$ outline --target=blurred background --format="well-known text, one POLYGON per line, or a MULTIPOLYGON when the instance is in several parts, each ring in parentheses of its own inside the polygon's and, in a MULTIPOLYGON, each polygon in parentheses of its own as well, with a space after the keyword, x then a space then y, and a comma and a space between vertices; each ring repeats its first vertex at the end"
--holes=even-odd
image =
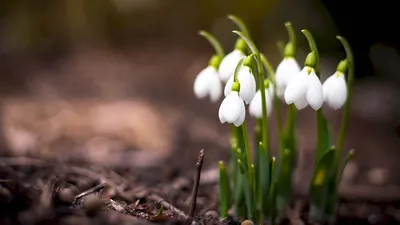
MULTIPOLYGON (((356 150, 356 158, 347 173, 351 182, 366 182, 375 186, 400 183, 400 177, 392 172, 400 168, 398 163, 400 142, 400 74, 399 36, 395 31, 398 19, 393 3, 389 1, 378 2, 298 0, 55 0, 3 0, 0 4, 0 77, 1 155, 27 155, 60 160, 81 160, 108 166, 137 167, 158 166, 161 161, 177 166, 193 168, 200 148, 206 149, 206 167, 214 167, 218 159, 228 159, 229 126, 220 124, 217 115, 219 105, 195 98, 192 89, 194 78, 208 63, 213 48, 196 32, 201 29, 211 31, 222 43, 226 52, 230 52, 237 37, 230 31, 237 28, 226 18, 226 14, 236 14, 246 21, 257 45, 276 67, 282 58, 276 44, 278 40, 288 41, 284 23, 291 20, 298 33, 299 49, 298 60, 301 65, 309 48, 300 30, 306 28, 310 30, 317 42, 321 56, 322 80, 335 72, 336 64, 346 56, 335 35, 340 34, 347 38, 354 50, 356 61, 356 78, 346 148, 356 150)), ((304 109, 299 116, 298 127, 300 151, 305 162, 311 159, 315 141, 315 119, 312 109, 304 109)), ((323 108, 337 132, 341 112, 323 108)), ((310 163, 302 163, 299 168, 307 171, 310 163)))

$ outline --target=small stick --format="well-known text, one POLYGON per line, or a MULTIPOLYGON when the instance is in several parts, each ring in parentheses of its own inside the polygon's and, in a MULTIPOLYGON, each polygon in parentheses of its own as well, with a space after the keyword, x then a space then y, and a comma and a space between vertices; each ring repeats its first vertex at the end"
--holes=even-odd
POLYGON ((163 205, 163 207, 170 210, 175 213, 179 216, 185 220, 188 220, 189 218, 189 216, 188 216, 183 212, 159 196, 153 193, 154 194, 152 194, 148 196, 147 197, 148 200, 154 201, 162 205, 163 205))
POLYGON ((91 194, 97 191, 101 190, 105 187, 105 183, 100 183, 100 184, 93 187, 75 196, 73 203, 75 203, 78 199, 90 194, 91 194))
POLYGON ((198 160, 196 164, 196 173, 194 179, 194 183, 192 191, 191 202, 188 215, 189 213, 190 218, 193 218, 195 211, 196 206, 199 183, 201 175, 201 170, 204 158, 204 149, 200 150, 200 151, 198 160))

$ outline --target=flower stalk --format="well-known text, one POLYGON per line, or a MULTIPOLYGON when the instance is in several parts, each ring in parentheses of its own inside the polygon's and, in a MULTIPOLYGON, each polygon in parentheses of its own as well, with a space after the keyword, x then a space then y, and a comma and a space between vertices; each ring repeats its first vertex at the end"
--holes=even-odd
MULTIPOLYGON (((348 93, 346 102, 343 111, 340 130, 337 145, 337 149, 335 161, 335 168, 339 169, 338 168, 340 163, 340 158, 342 154, 343 150, 343 144, 347 129, 348 120, 350 108, 350 101, 352 92, 352 88, 354 79, 354 60, 352 50, 349 44, 346 39, 341 36, 337 36, 337 39, 340 41, 344 48, 346 53, 347 64, 348 70, 348 76, 347 83, 348 93)), ((340 176, 340 174, 337 175, 340 176)))

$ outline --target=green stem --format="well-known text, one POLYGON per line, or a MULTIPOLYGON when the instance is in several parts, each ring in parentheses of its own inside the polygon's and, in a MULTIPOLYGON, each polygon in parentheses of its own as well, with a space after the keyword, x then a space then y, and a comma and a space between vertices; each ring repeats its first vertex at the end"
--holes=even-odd
POLYGON ((243 20, 236 16, 231 14, 232 15, 228 15, 228 18, 238 26, 239 30, 243 33, 248 37, 250 37, 250 33, 247 27, 243 21, 243 20))
MULTIPOLYGON (((242 133, 245 146, 246 155, 246 159, 248 168, 249 176, 249 181, 251 182, 255 181, 252 178, 250 171, 251 171, 251 164, 252 166, 251 158, 250 145, 248 137, 247 127, 246 126, 246 122, 243 122, 242 126, 241 124, 242 129, 242 133)), ((252 183, 252 187, 254 186, 252 183)))
POLYGON ((340 158, 343 150, 343 146, 344 138, 346 134, 349 114, 350 108, 350 101, 352 92, 352 88, 354 79, 354 60, 352 50, 349 44, 346 39, 340 36, 337 36, 337 39, 340 41, 344 48, 346 53, 346 57, 348 62, 348 79, 347 83, 348 93, 345 106, 343 111, 340 131, 338 139, 336 156, 335 161, 335 166, 337 169, 340 163, 340 158))
POLYGON ((275 79, 275 72, 269 61, 262 52, 261 54, 261 59, 268 73, 274 86, 274 104, 276 112, 277 120, 278 131, 279 139, 279 149, 283 148, 284 141, 283 137, 284 138, 282 122, 281 107, 279 100, 277 96, 277 87, 275 79))
POLYGON ((262 63, 261 57, 259 51, 253 41, 245 34, 239 31, 234 31, 232 32, 238 35, 244 40, 245 40, 252 53, 255 55, 257 65, 257 69, 259 74, 259 80, 260 88, 262 99, 262 125, 263 123, 262 129, 263 127, 262 136, 262 142, 266 151, 268 152, 269 148, 268 135, 268 123, 267 119, 266 100, 265 92, 264 77, 264 69, 262 63))
POLYGON ((312 35, 307 29, 300 30, 306 37, 308 41, 309 45, 310 51, 315 53, 316 59, 317 59, 316 68, 315 68, 317 76, 319 77, 320 74, 319 55, 316 43, 312 35))
POLYGON ((243 65, 244 61, 246 58, 245 56, 241 58, 235 68, 234 75, 234 82, 238 82, 238 81, 237 77, 240 70, 243 65))
POLYGON ((293 130, 294 128, 296 112, 296 109, 294 105, 292 104, 288 106, 288 110, 286 126, 286 131, 288 132, 293 130))
POLYGON ((296 37, 295 32, 291 23, 291 21, 290 23, 289 21, 285 23, 285 26, 287 30, 289 38, 289 40, 294 47, 296 47, 296 37))
POLYGON ((225 55, 224 50, 220 42, 210 33, 206 31, 200 29, 199 34, 200 35, 207 39, 213 47, 215 51, 221 58, 222 59, 225 55))

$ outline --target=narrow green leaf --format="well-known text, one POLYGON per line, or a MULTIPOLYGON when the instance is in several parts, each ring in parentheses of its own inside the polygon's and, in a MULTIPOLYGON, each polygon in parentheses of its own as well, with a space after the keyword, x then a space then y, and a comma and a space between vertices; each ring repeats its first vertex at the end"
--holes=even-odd
POLYGON ((275 157, 272 157, 270 168, 272 176, 271 177, 270 186, 267 198, 266 199, 267 201, 265 205, 266 211, 267 224, 275 224, 276 212, 276 191, 277 179, 275 175, 274 176, 276 169, 276 162, 275 157))
POLYGON ((350 150, 346 156, 342 169, 339 171, 333 171, 332 175, 331 175, 328 183, 327 192, 327 198, 325 210, 325 218, 328 223, 334 223, 336 218, 338 204, 338 192, 340 184, 340 181, 344 170, 349 161, 353 158, 354 154, 354 150, 350 150), (339 176, 335 176, 338 174, 339 172, 339 176))
POLYGON ((292 174, 293 172, 293 160, 292 151, 289 149, 285 149, 280 156, 279 166, 279 170, 277 176, 276 193, 277 191, 277 209, 280 215, 284 208, 284 207, 290 199, 291 197, 292 174))
POLYGON ((337 178, 336 180, 337 171, 332 171, 329 177, 327 182, 326 193, 326 203, 323 214, 323 220, 320 221, 322 222, 326 222, 332 225, 335 220, 337 211, 337 208, 338 187, 337 178))
POLYGON ((347 165, 353 158, 355 153, 354 149, 351 149, 347 154, 344 161, 343 166, 338 177, 338 179, 337 183, 340 184, 341 179, 343 175, 343 173, 347 165))
POLYGON ((321 109, 317 111, 317 146, 315 158, 315 162, 317 163, 325 153, 332 145, 332 141, 331 134, 328 122, 326 118, 324 116, 321 109))
POLYGON ((237 161, 241 174, 245 174, 247 172, 247 168, 246 168, 243 163, 239 158, 237 161))
POLYGON ((239 169, 238 169, 235 174, 236 178, 235 180, 236 180, 234 188, 233 187, 234 193, 234 207, 235 215, 239 217, 244 218, 247 216, 247 209, 245 201, 244 191, 243 184, 243 177, 244 177, 241 173, 239 169))
POLYGON ((258 175, 260 170, 259 163, 260 165, 258 158, 259 160, 259 152, 260 152, 259 148, 262 147, 260 144, 262 141, 262 136, 261 131, 262 133, 261 125, 262 127, 262 120, 257 118, 254 130, 254 141, 255 151, 254 151, 255 177, 259 177, 258 175))
POLYGON ((236 175, 235 177, 236 172, 238 169, 237 164, 237 160, 236 151, 239 145, 237 135, 237 127, 233 125, 232 126, 231 130, 230 145, 229 166, 229 170, 228 174, 233 175, 230 180, 231 182, 231 186, 232 190, 236 182, 236 175))
MULTIPOLYGON (((258 147, 258 151, 259 158, 257 159, 259 162, 259 171, 258 173, 259 187, 261 194, 261 199, 260 203, 264 201, 261 201, 267 199, 270 187, 271 174, 270 161, 266 151, 261 143, 258 147)), ((264 204, 261 204, 260 207, 261 209, 265 209, 264 204)))
POLYGON ((229 179, 228 174, 225 168, 223 161, 220 161, 219 164, 219 202, 220 200, 219 209, 219 213, 221 217, 225 217, 227 216, 231 201, 231 193, 229 179))
POLYGON ((309 215, 312 220, 316 221, 320 221, 324 219, 324 217, 328 191, 327 187, 329 182, 329 179, 332 178, 332 166, 334 162, 335 156, 335 148, 331 147, 326 151, 318 161, 314 170, 313 176, 310 185, 309 193, 310 195, 310 210, 309 215))
POLYGON ((243 178, 243 187, 244 191, 245 199, 247 210, 247 219, 255 220, 255 204, 253 196, 254 192, 253 193, 249 179, 249 177, 245 175, 247 174, 242 174, 243 178))

